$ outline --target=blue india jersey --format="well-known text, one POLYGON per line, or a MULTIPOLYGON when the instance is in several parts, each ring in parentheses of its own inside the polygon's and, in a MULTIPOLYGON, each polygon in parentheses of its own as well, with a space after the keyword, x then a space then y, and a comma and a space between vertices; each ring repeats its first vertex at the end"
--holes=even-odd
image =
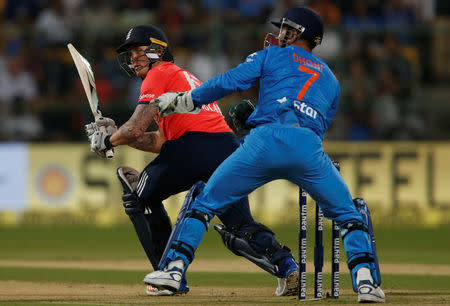
POLYGON ((312 129, 321 139, 333 119, 336 112, 340 95, 340 86, 335 76, 326 64, 316 56, 299 47, 293 46, 283 48, 272 46, 249 55, 246 60, 235 68, 211 79, 192 91, 192 97, 196 105, 209 103, 234 92, 246 90, 259 80, 260 86, 258 103, 255 110, 249 118, 247 124, 255 126, 267 123, 276 123, 295 124, 312 129))

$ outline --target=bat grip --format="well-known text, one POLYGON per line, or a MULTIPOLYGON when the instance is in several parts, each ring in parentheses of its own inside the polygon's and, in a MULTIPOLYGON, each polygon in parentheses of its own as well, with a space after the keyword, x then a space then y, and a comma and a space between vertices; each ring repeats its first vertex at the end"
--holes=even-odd
MULTIPOLYGON (((114 154, 114 153, 113 149, 110 149, 106 151, 105 154, 108 159, 109 159, 113 158, 114 154)), ((106 128, 103 126, 101 126, 100 129, 101 132, 106 133, 106 128)))

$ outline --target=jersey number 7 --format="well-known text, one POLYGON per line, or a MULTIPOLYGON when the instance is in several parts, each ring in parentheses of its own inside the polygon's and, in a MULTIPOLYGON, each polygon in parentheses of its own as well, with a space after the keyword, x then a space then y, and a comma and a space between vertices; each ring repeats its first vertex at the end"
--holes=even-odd
POLYGON ((297 98, 298 101, 302 101, 303 98, 306 92, 312 84, 313 82, 319 78, 320 74, 319 72, 313 70, 302 65, 299 65, 299 70, 306 73, 312 74, 311 76, 306 82, 303 86, 298 95, 297 98))

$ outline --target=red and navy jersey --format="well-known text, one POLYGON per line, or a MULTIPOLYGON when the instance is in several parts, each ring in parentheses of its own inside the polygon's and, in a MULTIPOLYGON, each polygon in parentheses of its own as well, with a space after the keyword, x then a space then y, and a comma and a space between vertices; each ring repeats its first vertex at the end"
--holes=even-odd
MULTIPOLYGON (((215 133, 224 132, 232 132, 225 120, 219 107, 215 101, 211 103, 203 105, 199 114, 176 114, 161 118, 158 114, 154 118, 163 134, 167 140, 177 139, 185 133, 191 131, 215 133)), ((146 104, 155 98, 169 91, 176 92, 184 92, 193 89, 202 83, 194 75, 170 62, 164 62, 154 68, 150 69, 142 84, 138 104, 146 104)))

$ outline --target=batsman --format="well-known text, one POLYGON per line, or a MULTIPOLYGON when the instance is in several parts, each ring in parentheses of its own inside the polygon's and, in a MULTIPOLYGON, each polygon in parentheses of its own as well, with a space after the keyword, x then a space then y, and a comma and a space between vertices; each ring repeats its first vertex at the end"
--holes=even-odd
MULTIPOLYGON (((191 90, 202 84, 195 76, 174 64, 170 46, 165 34, 157 27, 150 25, 139 25, 128 30, 124 43, 117 48, 119 63, 128 75, 139 77, 143 80, 137 105, 130 119, 118 129, 111 118, 102 117, 85 127, 91 142, 91 150, 104 158, 105 152, 119 145, 127 145, 143 151, 158 153, 157 157, 140 172, 129 167, 117 168, 117 175, 123 187, 123 206, 133 225, 149 260, 156 271, 160 268, 160 262, 165 262, 166 258, 162 258, 171 234, 171 222, 162 203, 168 197, 191 188, 181 210, 184 213, 205 185, 197 181, 207 182, 214 171, 238 146, 237 138, 226 122, 216 102, 207 103, 192 114, 179 114, 164 118, 158 115, 158 109, 150 105, 150 101, 169 91, 175 92, 191 90), (146 131, 154 120, 159 127, 157 131, 146 131)), ((278 285, 276 295, 297 295, 298 267, 289 249, 278 242, 270 229, 254 220, 251 215, 247 197, 242 197, 233 202, 229 209, 216 213, 224 224, 216 227, 226 245, 234 253, 245 257, 278 278, 278 285)), ((147 295, 170 295, 189 292, 184 272, 180 279, 180 284, 174 291, 148 284, 146 288, 147 295)), ((185 216, 181 215, 180 222, 185 218, 202 218, 203 214, 194 210, 188 210, 185 216)), ((188 245, 170 241, 169 246, 178 251, 189 249, 188 245)), ((188 257, 193 260, 193 250, 189 250, 192 257, 188 257)))
POLYGON ((354 290, 358 295, 358 302, 385 302, 385 296, 379 285, 381 281, 377 272, 376 252, 371 242, 369 227, 361 212, 356 208, 346 184, 323 149, 322 140, 336 113, 340 96, 339 82, 326 64, 311 52, 323 39, 323 24, 321 18, 312 10, 301 7, 289 9, 280 21, 273 22, 279 29, 276 46, 269 46, 248 56, 239 66, 209 80, 193 90, 180 93, 167 93, 151 102, 159 107, 161 116, 169 118, 174 114, 198 112, 204 105, 237 91, 244 91, 259 81, 259 100, 255 110, 246 122, 253 127, 240 146, 218 167, 192 205, 190 210, 195 212, 197 218, 189 217, 184 220, 176 240, 182 249, 172 249, 168 256, 170 260, 164 269, 150 273, 144 278, 148 283, 172 290, 179 289, 179 279, 192 261, 194 252, 200 243, 211 218, 230 209, 233 203, 245 197, 255 189, 275 179, 286 179, 305 189, 319 205, 326 217, 335 221, 340 230, 347 257, 354 290))

